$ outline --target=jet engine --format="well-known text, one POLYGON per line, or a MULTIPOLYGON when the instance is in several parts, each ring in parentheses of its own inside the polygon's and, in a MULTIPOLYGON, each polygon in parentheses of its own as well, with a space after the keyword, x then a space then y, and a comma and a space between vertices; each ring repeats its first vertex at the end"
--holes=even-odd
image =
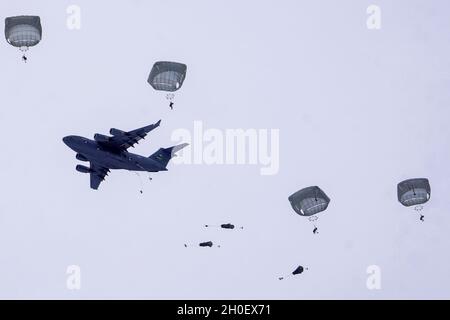
POLYGON ((110 130, 110 134, 113 135, 122 135, 126 134, 126 132, 118 129, 112 128, 110 130))
POLYGON ((109 137, 101 134, 96 133, 94 136, 94 140, 98 142, 107 142, 109 141, 109 137))
POLYGON ((91 171, 91 169, 85 166, 81 165, 77 165, 76 168, 76 170, 82 173, 90 173, 91 171))
POLYGON ((88 161, 88 159, 86 157, 81 154, 77 153, 76 155, 76 159, 82 161, 88 161))

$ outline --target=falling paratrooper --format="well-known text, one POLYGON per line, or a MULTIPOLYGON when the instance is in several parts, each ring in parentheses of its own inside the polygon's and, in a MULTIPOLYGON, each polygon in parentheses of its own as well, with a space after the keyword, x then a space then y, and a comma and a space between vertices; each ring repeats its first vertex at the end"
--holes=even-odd
POLYGON ((405 180, 397 184, 397 192, 398 200, 402 205, 406 207, 410 207, 414 206, 414 210, 418 213, 420 217, 420 221, 424 222, 424 215, 422 214, 423 204, 429 201, 431 194, 431 189, 430 184, 428 179, 424 178, 414 178, 412 179, 405 180))
POLYGON ((186 77, 187 67, 185 64, 176 62, 164 61, 157 61, 153 66, 150 73, 147 81, 155 90, 168 92, 166 95, 167 100, 169 100, 169 107, 173 110, 174 101, 173 103, 174 96, 174 92, 180 89, 183 84, 185 77, 186 77))
POLYGON ((16 16, 12 17, 7 17, 5 20, 5 35, 7 42, 11 45, 20 49, 23 53, 22 60, 27 63, 27 58, 24 52, 28 51, 29 47, 32 47, 36 45, 41 41, 42 37, 42 28, 39 16, 16 16))
POLYGON ((315 222, 318 218, 317 214, 327 209, 330 199, 318 186, 312 186, 300 190, 288 197, 289 202, 290 201, 292 207, 296 213, 302 216, 308 217, 308 220, 312 222, 314 225, 313 233, 315 234, 319 232, 315 222))

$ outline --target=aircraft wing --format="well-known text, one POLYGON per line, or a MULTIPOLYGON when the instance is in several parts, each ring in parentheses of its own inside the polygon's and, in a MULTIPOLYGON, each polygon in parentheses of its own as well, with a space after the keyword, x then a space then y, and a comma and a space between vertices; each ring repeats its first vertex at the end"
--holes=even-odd
POLYGON ((93 189, 97 190, 100 184, 105 178, 106 174, 107 176, 110 169, 99 166, 91 162, 90 165, 90 187, 93 189))
POLYGON ((108 137, 106 141, 97 141, 107 147, 121 151, 123 151, 129 148, 134 146, 139 140, 144 139, 149 132, 156 128, 160 125, 161 119, 157 123, 137 129, 127 132, 112 128, 110 131, 112 137, 108 137))

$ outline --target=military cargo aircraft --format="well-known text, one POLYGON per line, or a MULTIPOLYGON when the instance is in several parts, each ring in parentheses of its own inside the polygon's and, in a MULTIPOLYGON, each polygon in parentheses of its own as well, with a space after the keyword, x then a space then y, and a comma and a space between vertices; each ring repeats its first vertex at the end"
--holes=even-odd
POLYGON ((185 143, 167 148, 161 148, 157 151, 148 157, 143 156, 131 153, 127 151, 129 147, 133 147, 139 140, 144 139, 147 134, 160 125, 161 119, 157 123, 127 132, 113 128, 109 130, 112 137, 96 133, 93 140, 78 136, 73 135, 64 137, 62 141, 76 153, 76 159, 83 161, 90 162, 90 166, 77 165, 76 170, 80 172, 90 174, 90 188, 97 190, 101 183, 112 169, 120 169, 132 171, 139 171, 152 172, 167 171, 167 165, 171 158, 174 157, 177 152, 189 144, 185 143))

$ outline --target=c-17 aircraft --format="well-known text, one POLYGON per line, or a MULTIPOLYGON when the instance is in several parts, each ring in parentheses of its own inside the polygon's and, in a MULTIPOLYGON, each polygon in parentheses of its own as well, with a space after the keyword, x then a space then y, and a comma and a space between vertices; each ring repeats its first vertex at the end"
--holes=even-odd
POLYGON ((167 171, 166 166, 175 153, 189 144, 185 143, 168 148, 161 148, 153 154, 148 157, 146 157, 128 152, 127 149, 134 146, 139 140, 144 139, 147 134, 160 125, 161 119, 157 123, 127 132, 113 128, 109 130, 112 137, 96 133, 93 140, 78 136, 71 135, 63 138, 63 142, 69 147, 76 152, 76 159, 90 162, 90 167, 79 165, 75 166, 77 171, 90 174, 90 188, 97 190, 100 184, 111 169, 121 169, 133 171, 143 171, 150 172, 167 171))

